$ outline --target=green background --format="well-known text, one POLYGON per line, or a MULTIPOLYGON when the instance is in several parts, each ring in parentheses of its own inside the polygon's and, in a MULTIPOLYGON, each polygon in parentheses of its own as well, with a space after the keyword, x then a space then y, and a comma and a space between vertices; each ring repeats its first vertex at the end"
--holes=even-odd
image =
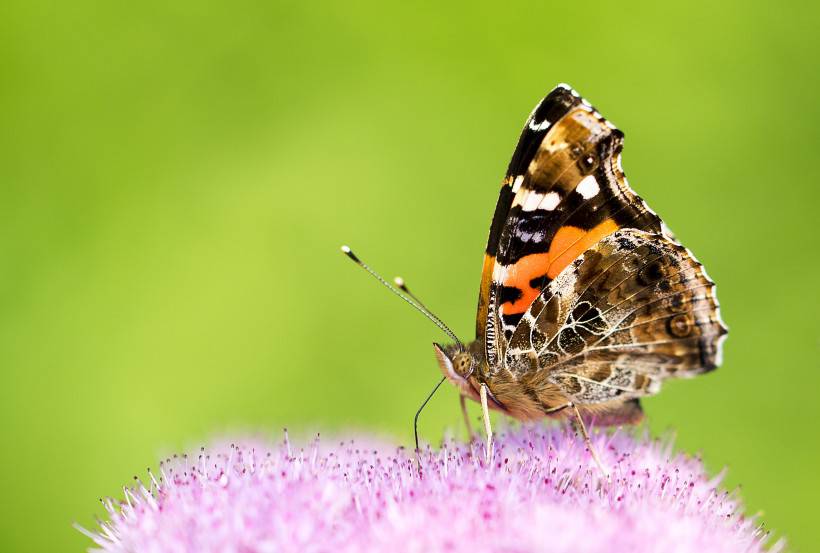
MULTIPOLYGON (((434 327, 370 280, 337 251, 346 242, 387 277, 398 274, 463 337, 471 337, 483 247, 499 184, 525 117, 539 98, 558 82, 569 82, 627 134, 623 164, 633 186, 697 255, 717 282, 725 319, 731 328, 722 369, 693 381, 672 383, 645 403, 653 433, 674 429, 680 448, 702 452, 711 470, 729 466, 728 484, 741 486, 748 508, 804 552, 817 542, 818 458, 817 191, 819 137, 818 8, 786 2, 589 3, 289 2, 165 3, 6 1, 0 7, 0 392, 0 551, 80 551, 91 544, 69 524, 92 525, 99 495, 113 495, 163 453, 199 445, 215 435, 256 429, 276 436, 285 425, 300 433, 367 429, 410 443, 412 414, 439 374, 429 342, 442 339, 434 327)), ((456 393, 450 389, 436 397, 422 419, 422 434, 431 441, 459 423, 456 393)))

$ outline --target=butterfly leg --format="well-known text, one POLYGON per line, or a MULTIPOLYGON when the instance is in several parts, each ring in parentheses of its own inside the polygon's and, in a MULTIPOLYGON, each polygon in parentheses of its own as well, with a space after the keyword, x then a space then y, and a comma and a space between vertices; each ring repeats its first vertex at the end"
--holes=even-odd
POLYGON ((481 384, 480 391, 480 397, 486 434, 486 458, 488 462, 491 460, 493 449, 492 437, 493 437, 490 419, 490 416, 488 404, 488 392, 486 384, 481 384))
POLYGON ((608 477, 608 473, 597 454, 595 449, 592 444, 584 422, 579 411, 577 406, 573 403, 570 404, 574 412, 575 417, 574 422, 576 427, 581 433, 584 439, 585 444, 598 467, 601 471, 603 475, 608 477))
POLYGON ((471 443, 475 437, 469 417, 466 404, 466 397, 462 394, 459 395, 461 411, 467 429, 468 435, 468 439, 471 443))

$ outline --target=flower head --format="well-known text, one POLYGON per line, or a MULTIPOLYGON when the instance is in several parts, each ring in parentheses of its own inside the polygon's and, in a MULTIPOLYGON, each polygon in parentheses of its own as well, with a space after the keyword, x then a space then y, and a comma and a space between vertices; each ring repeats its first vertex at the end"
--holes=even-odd
POLYGON ((593 432, 592 440, 610 474, 607 479, 595 466, 582 441, 569 430, 557 427, 525 426, 500 435, 491 463, 484 458, 483 445, 445 442, 440 449, 426 449, 418 459, 406 450, 346 441, 333 448, 317 441, 297 449, 286 440, 277 446, 255 443, 214 447, 194 457, 183 457, 161 463, 158 474, 149 471, 147 480, 124 489, 124 501, 103 500, 110 517, 95 532, 82 529, 103 551, 256 552, 388 551, 392 553, 441 551, 562 552, 763 552, 766 536, 755 520, 744 516, 737 496, 719 489, 720 477, 709 477, 698 459, 672 452, 671 444, 621 433, 593 432))

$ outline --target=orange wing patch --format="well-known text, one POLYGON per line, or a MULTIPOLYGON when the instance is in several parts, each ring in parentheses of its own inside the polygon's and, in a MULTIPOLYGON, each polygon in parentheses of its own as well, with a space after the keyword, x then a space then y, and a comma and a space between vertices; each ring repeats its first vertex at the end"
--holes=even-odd
POLYGON ((607 219, 588 231, 572 226, 564 226, 558 229, 552 241, 548 252, 528 255, 521 258, 514 264, 506 268, 506 274, 503 282, 503 286, 518 288, 522 294, 513 301, 507 301, 502 306, 502 314, 509 315, 524 313, 541 292, 541 288, 535 288, 530 284, 533 280, 546 274, 549 279, 554 279, 571 262, 604 237, 618 230, 618 225, 611 219, 607 219))
POLYGON ((550 279, 554 279, 563 269, 584 252, 604 237, 618 230, 618 226, 613 219, 606 219, 588 231, 572 226, 564 226, 558 229, 550 245, 550 260, 546 274, 550 279))
POLYGON ((502 313, 506 315, 517 314, 525 312, 536 298, 541 291, 534 288, 529 284, 532 280, 544 274, 544 268, 550 264, 550 252, 537 254, 531 254, 523 257, 507 268, 504 282, 504 286, 517 288, 523 293, 514 301, 505 302, 502 306, 502 313))

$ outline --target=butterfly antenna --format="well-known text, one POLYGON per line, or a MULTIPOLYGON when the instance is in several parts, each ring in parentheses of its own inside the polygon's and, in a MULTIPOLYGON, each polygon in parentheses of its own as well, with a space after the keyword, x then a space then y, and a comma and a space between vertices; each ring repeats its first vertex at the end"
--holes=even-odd
POLYGON ((417 411, 414 417, 414 428, 415 450, 417 452, 419 452, 419 446, 418 423, 419 416, 430 400, 442 384, 446 379, 446 377, 442 377, 428 395, 417 411))
POLYGON ((393 280, 394 286, 404 293, 416 302, 420 306, 429 312, 430 311, 422 301, 414 294, 410 291, 402 277, 396 276, 393 280))
POLYGON ((348 257, 393 293, 402 299, 424 315, 430 320, 452 340, 458 345, 461 351, 465 351, 462 343, 451 329, 438 317, 428 309, 418 300, 412 295, 401 280, 400 288, 405 291, 403 292, 392 285, 357 257, 348 246, 343 245, 340 250, 348 257))

